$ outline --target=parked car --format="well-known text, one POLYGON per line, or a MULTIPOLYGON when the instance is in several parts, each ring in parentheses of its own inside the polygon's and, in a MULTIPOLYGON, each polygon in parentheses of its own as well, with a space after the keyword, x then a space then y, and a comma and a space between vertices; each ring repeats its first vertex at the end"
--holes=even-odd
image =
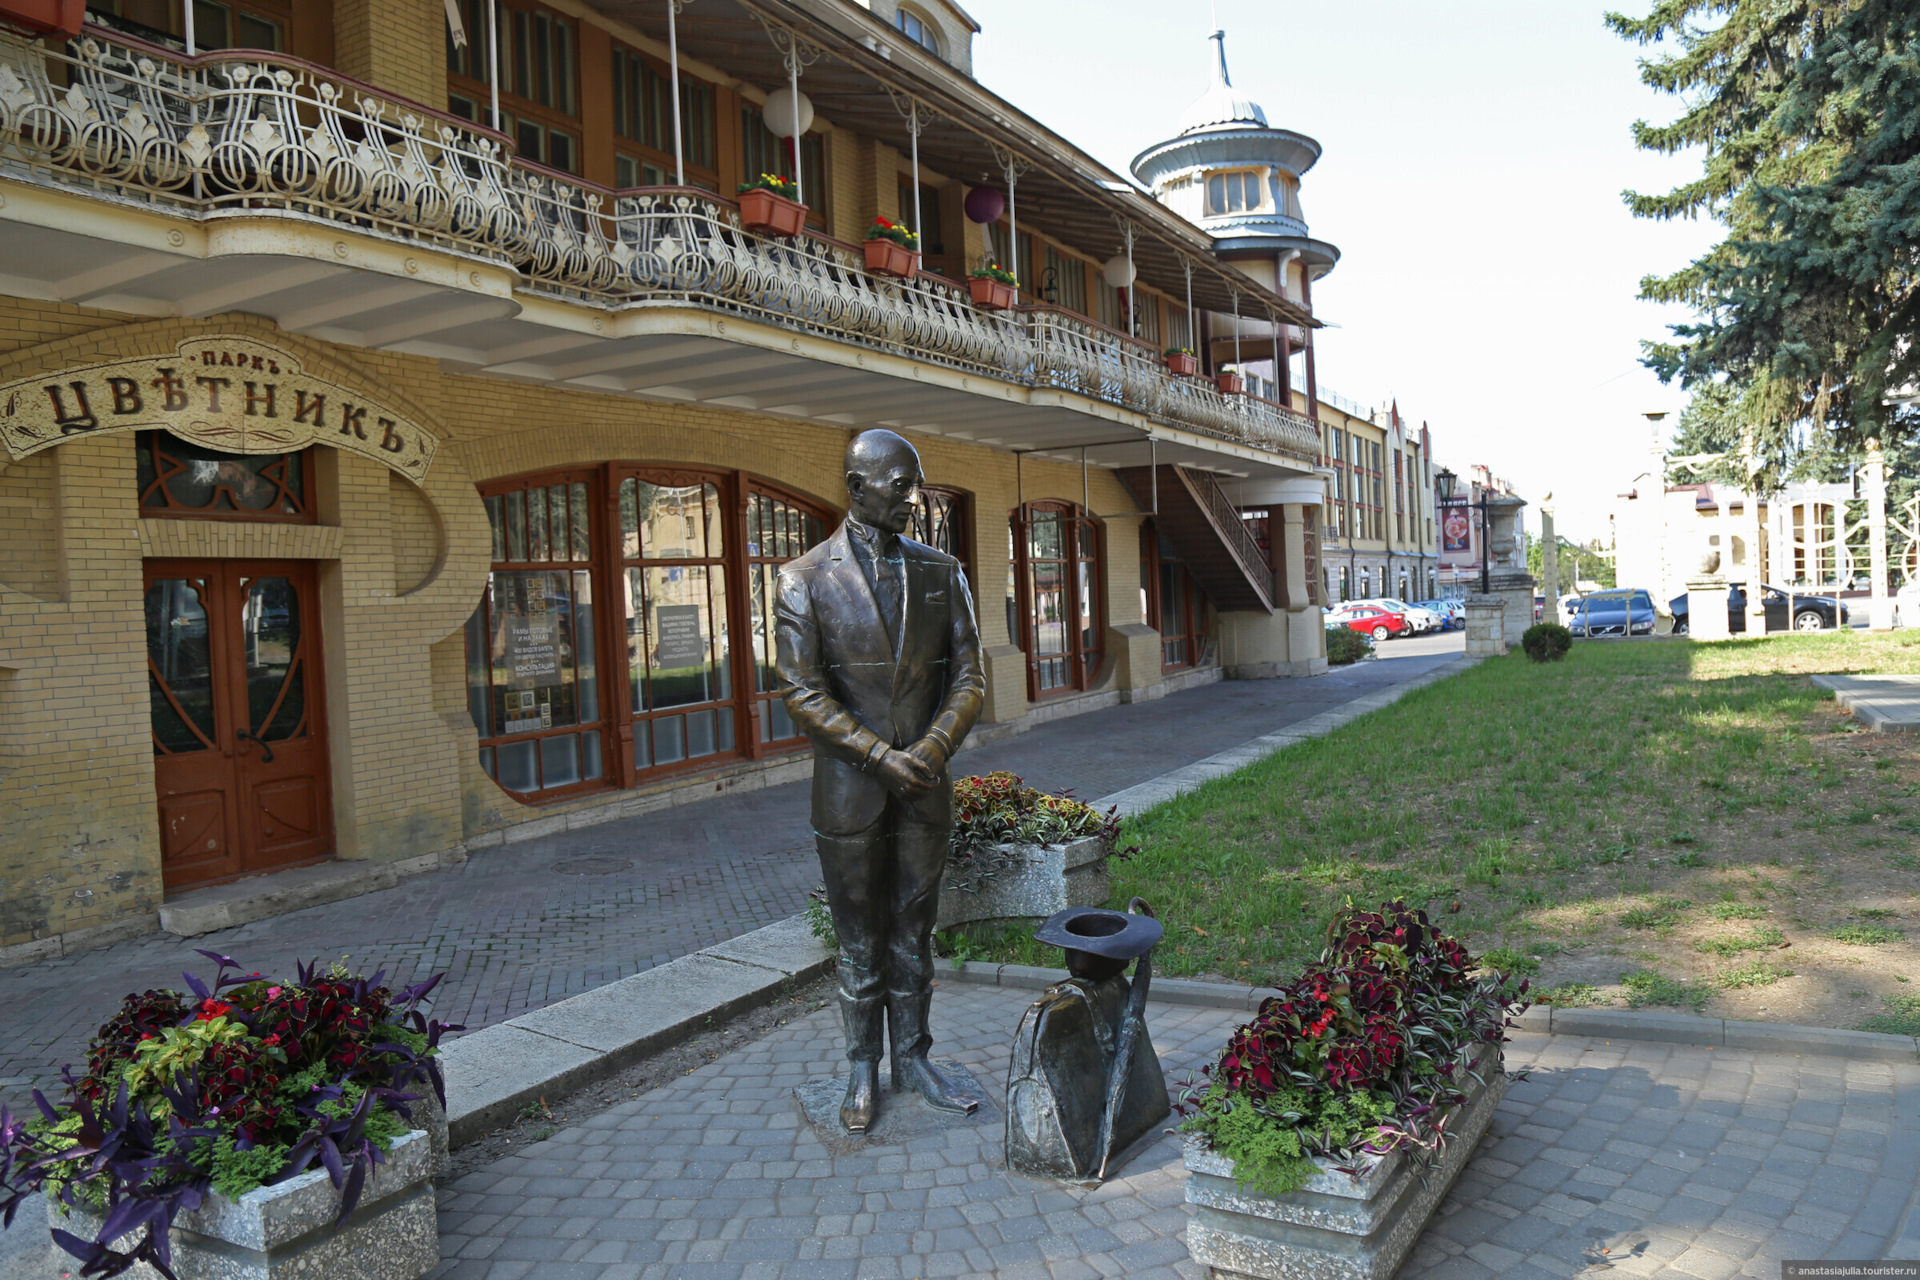
POLYGON ((1644 589, 1615 589, 1588 593, 1574 601, 1569 629, 1575 637, 1597 638, 1602 636, 1651 635, 1654 630, 1656 612, 1650 592, 1644 589))
POLYGON ((1370 636, 1377 642, 1385 640, 1390 636, 1410 633, 1410 625, 1403 614, 1371 604, 1350 603, 1330 612, 1327 617, 1328 627, 1343 626, 1361 634, 1370 636))
MULTIPOLYGON (((1464 626, 1465 616, 1464 602, 1457 599, 1435 599, 1414 602, 1417 607, 1429 610, 1440 616, 1442 630, 1454 630, 1464 626)), ((1916 617, 1920 619, 1920 611, 1916 611, 1916 617)))
MULTIPOLYGON (((1818 631, 1849 625, 1850 613, 1846 605, 1831 596, 1807 594, 1763 583, 1761 589, 1767 631, 1818 631)), ((1747 602, 1744 583, 1730 583, 1728 587, 1728 624, 1730 632, 1743 633, 1748 629, 1747 602)), ((1688 633, 1688 595, 1682 594, 1669 603, 1675 618, 1674 632, 1679 635, 1688 633)))
POLYGON ((1414 634, 1440 630, 1442 620, 1437 613, 1395 598, 1378 597, 1355 601, 1350 603, 1371 605, 1401 614, 1414 634))

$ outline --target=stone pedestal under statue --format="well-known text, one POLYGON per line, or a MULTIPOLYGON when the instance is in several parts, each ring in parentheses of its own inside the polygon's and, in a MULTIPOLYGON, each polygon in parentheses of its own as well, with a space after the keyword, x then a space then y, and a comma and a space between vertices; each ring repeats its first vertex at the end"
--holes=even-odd
POLYGON ((1728 583, 1723 575, 1712 573, 1688 578, 1687 584, 1687 608, 1688 634, 1691 639, 1701 641, 1724 640, 1731 636, 1728 608, 1728 583))
POLYGON ((1498 595, 1477 593, 1467 597, 1465 651, 1466 656, 1484 657, 1499 656, 1506 653, 1508 644, 1505 626, 1506 602, 1498 595))

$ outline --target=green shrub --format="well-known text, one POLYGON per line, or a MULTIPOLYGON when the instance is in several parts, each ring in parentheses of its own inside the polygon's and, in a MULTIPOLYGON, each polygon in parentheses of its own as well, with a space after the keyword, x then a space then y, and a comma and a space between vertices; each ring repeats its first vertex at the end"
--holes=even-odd
POLYGON ((1329 665, 1345 665, 1364 659, 1372 652, 1371 640, 1346 627, 1328 628, 1326 633, 1327 657, 1329 665))
POLYGON ((1560 661, 1571 648, 1572 634, 1567 628, 1555 623, 1542 622, 1529 627, 1523 634, 1521 643, 1524 651, 1534 662, 1560 661))

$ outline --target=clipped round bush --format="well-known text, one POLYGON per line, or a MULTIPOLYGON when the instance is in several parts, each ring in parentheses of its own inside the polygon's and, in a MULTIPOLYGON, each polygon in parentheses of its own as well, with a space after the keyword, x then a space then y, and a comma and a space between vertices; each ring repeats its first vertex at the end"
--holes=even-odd
POLYGON ((1537 662, 1560 661, 1571 648, 1572 634, 1567 628, 1558 624, 1542 622, 1529 627, 1522 636, 1522 648, 1531 659, 1537 662))
POLYGON ((1330 665, 1345 665, 1364 659, 1371 651, 1371 641, 1366 637, 1346 627, 1328 628, 1326 635, 1327 660, 1330 665))

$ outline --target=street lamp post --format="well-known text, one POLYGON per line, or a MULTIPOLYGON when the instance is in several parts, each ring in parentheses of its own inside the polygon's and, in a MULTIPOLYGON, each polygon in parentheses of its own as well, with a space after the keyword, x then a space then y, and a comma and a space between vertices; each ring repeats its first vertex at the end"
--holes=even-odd
POLYGON ((1456 503, 1453 498, 1457 477, 1449 468, 1444 468, 1433 477, 1443 506, 1462 506, 1479 511, 1480 535, 1479 557, 1481 562, 1481 586, 1483 595, 1490 594, 1490 537, 1488 527, 1487 499, 1484 492, 1477 503, 1463 501, 1456 503))

